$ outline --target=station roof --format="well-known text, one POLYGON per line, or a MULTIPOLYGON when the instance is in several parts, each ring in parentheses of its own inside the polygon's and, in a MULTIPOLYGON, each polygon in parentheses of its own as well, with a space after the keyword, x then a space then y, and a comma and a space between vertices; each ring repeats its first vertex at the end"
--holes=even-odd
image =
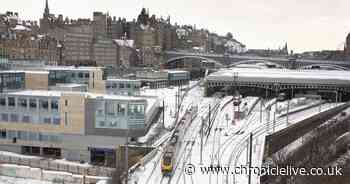
POLYGON ((343 71, 321 70, 300 70, 278 69, 269 69, 247 68, 233 68, 227 69, 220 70, 211 74, 207 77, 207 81, 228 81, 249 82, 274 83, 301 84, 317 84, 340 85, 350 85, 350 71, 343 71))

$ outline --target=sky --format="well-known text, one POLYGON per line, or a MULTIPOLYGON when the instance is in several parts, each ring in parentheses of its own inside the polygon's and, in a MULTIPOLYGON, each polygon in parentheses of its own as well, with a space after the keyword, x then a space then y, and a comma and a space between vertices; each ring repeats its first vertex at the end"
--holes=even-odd
MULTIPOLYGON (((228 32, 232 32, 235 38, 247 46, 248 49, 276 49, 288 42, 288 48, 297 52, 320 50, 328 50, 343 49, 346 36, 350 30, 350 15, 349 10, 350 4, 350 0, 240 0, 137 0, 49 0, 50 13, 61 14, 65 17, 76 18, 92 18, 92 12, 96 11, 109 12, 110 15, 118 17, 124 17, 130 20, 137 17, 143 7, 148 8, 150 13, 159 16, 167 17, 170 14, 172 23, 196 25, 197 28, 205 28, 213 32, 224 35, 228 32)), ((39 20, 43 13, 45 4, 45 0, 11 0, 2 2, 0 8, 0 13, 4 13, 8 11, 18 12, 21 19, 39 20)))

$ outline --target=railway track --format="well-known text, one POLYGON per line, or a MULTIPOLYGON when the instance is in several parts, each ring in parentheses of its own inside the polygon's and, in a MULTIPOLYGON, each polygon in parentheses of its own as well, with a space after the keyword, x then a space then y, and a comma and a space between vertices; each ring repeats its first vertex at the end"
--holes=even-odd
MULTIPOLYGON (((235 150, 236 151, 232 152, 229 158, 228 165, 232 165, 231 164, 234 160, 234 168, 237 167, 239 158, 245 149, 246 148, 246 144, 249 140, 250 135, 248 134, 247 134, 236 143, 233 150, 235 150)), ((263 125, 261 125, 253 130, 254 131, 250 131, 253 133, 253 140, 260 136, 265 134, 268 133, 269 127, 271 122, 272 121, 268 122, 263 125)), ((283 118, 276 120, 276 122, 275 126, 278 127, 286 123, 284 118, 282 119, 283 118)), ((233 184, 234 183, 236 183, 236 180, 235 175, 232 175, 233 184)), ((226 178, 226 184, 230 183, 229 182, 229 180, 228 176, 230 175, 227 175, 226 178)))

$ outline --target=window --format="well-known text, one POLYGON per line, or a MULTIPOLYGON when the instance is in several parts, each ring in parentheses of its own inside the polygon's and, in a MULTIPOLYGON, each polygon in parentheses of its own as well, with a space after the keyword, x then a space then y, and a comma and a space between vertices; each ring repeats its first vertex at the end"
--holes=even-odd
POLYGON ((29 140, 34 141, 38 141, 39 139, 39 134, 34 132, 29 132, 29 140))
POLYGON ((27 108, 27 99, 23 98, 19 98, 18 101, 18 106, 17 104, 18 107, 27 108))
POLYGON ((110 122, 110 127, 117 127, 117 121, 112 122, 114 121, 110 122))
POLYGON ((118 104, 118 114, 120 115, 124 115, 125 113, 126 108, 126 104, 118 104))
POLYGON ((53 124, 55 125, 59 125, 60 123, 60 118, 53 118, 53 124))
POLYGON ((84 76, 84 74, 82 73, 78 73, 78 77, 81 78, 85 77, 84 76))
POLYGON ((48 100, 46 99, 40 99, 39 102, 39 106, 40 104, 39 108, 44 110, 48 110, 48 100))
POLYGON ((15 106, 15 98, 13 97, 8 97, 8 106, 13 107, 15 106))
POLYGON ((119 83, 119 88, 123 89, 124 88, 124 84, 122 82, 120 85, 119 83))
POLYGON ((109 115, 114 115, 114 103, 109 101, 107 101, 106 104, 106 114, 109 115))
POLYGON ((10 117, 10 121, 13 122, 18 122, 18 115, 16 114, 11 114, 10 117))
POLYGON ((39 133, 39 140, 42 141, 48 141, 49 139, 48 135, 42 134, 43 133, 39 133))
POLYGON ((28 132, 24 131, 18 131, 18 139, 24 140, 28 140, 29 139, 28 134, 28 132))
POLYGON ((104 115, 104 111, 100 109, 96 112, 98 112, 98 115, 104 115))
POLYGON ((47 124, 51 124, 51 118, 49 117, 45 117, 43 120, 44 123, 47 124))
POLYGON ((30 122, 31 117, 27 115, 24 115, 22 118, 22 122, 26 123, 30 123, 31 121, 30 122))
POLYGON ((112 88, 116 89, 117 87, 117 83, 113 83, 113 84, 112 88))
POLYGON ((0 106, 6 106, 6 98, 0 98, 0 106))
POLYGON ((0 130, 0 138, 2 139, 6 139, 7 138, 7 134, 6 130, 0 130))
POLYGON ((58 100, 51 100, 51 110, 57 112, 58 110, 58 100))
POLYGON ((65 106, 68 106, 68 100, 65 100, 65 106))
POLYGON ((10 130, 9 132, 8 130, 8 137, 7 138, 11 140, 14 138, 17 138, 17 132, 15 131, 10 130))
POLYGON ((1 120, 5 122, 8 122, 8 114, 4 114, 6 113, 2 114, 1 115, 1 120))
POLYGON ((89 78, 89 73, 85 73, 85 78, 89 78))
POLYGON ((126 88, 131 88, 131 85, 130 84, 126 84, 126 88))
POLYGON ((69 125, 68 124, 68 113, 66 111, 64 115, 65 121, 65 126, 69 125))
POLYGON ((105 127, 105 122, 104 121, 100 121, 99 123, 99 127, 105 127))
POLYGON ((30 99, 29 104, 31 109, 36 109, 37 107, 37 100, 35 99, 30 99))

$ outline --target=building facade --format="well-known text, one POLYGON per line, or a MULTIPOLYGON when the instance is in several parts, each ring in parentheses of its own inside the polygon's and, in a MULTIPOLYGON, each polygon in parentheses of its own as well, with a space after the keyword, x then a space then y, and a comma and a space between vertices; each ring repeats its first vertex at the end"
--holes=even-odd
POLYGON ((97 153, 104 150, 106 154, 114 150, 118 146, 125 143, 125 136, 136 137, 143 136, 156 113, 158 109, 158 103, 157 99, 148 97, 124 97, 112 95, 98 95, 90 93, 74 92, 44 91, 37 91, 24 91, 5 93, 0 94, 0 107, 1 111, 0 124, 0 137, 1 149, 17 153, 50 156, 71 160, 78 161, 94 162, 100 155, 97 153))

